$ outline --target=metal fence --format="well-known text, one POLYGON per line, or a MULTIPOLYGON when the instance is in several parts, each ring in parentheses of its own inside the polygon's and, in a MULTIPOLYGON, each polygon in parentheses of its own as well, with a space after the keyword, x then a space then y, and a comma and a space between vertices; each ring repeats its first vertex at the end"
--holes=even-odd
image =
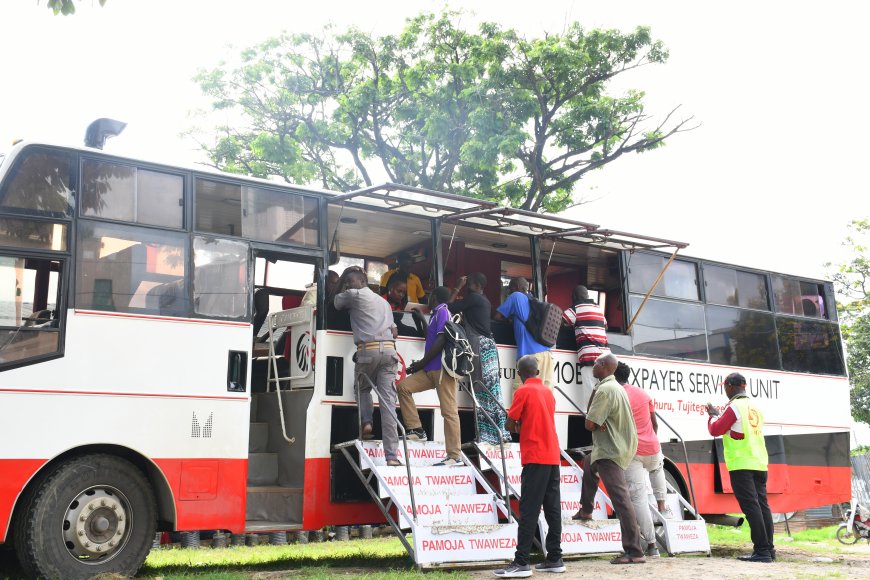
POLYGON ((851 457, 852 479, 852 496, 862 504, 866 506, 870 506, 870 454, 865 454, 851 457))

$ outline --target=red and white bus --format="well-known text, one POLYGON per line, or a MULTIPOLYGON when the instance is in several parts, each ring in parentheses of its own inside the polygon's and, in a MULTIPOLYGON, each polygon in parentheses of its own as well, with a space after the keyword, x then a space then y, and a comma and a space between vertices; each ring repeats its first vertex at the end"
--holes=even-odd
MULTIPOLYGON (((663 418, 680 434, 686 448, 665 428, 660 429, 670 478, 688 496, 690 475, 697 509, 702 515, 738 512, 720 452, 706 431, 705 402, 725 403, 721 379, 733 370, 743 373, 765 413, 771 462, 770 503, 776 513, 849 500, 849 387, 831 284, 675 255, 685 244, 622 232, 561 217, 528 213, 465 197, 390 185, 346 193, 327 192, 231 175, 115 157, 95 149, 20 142, 0 164, 0 543, 13 544, 27 574, 74 579, 108 571, 136 572, 159 530, 277 531, 382 521, 381 513, 334 445, 358 437, 352 378, 353 341, 348 328, 325 304, 325 271, 360 264, 375 284, 401 250, 415 257, 414 271, 428 288, 451 284, 461 275, 480 270, 490 281, 485 291, 494 308, 503 300, 510 277, 527 276, 539 296, 568 309, 574 285, 588 286, 606 311, 611 349, 634 369, 634 383, 650 391, 663 418), (301 306, 299 324, 286 332, 283 367, 293 378, 279 394, 267 387, 263 314, 301 306)), ((588 446, 590 437, 569 398, 578 398, 580 377, 571 329, 565 329, 555 350, 557 385, 568 397, 558 397, 557 424, 565 448, 588 446)), ((510 403, 516 352, 510 326, 495 324, 506 404, 510 403)), ((431 392, 417 396, 423 424, 432 439, 444 440, 436 395, 431 392)), ((407 319, 397 346, 404 361, 421 358, 424 342, 407 319)), ((474 407, 460 394, 463 442, 475 438, 474 407)))

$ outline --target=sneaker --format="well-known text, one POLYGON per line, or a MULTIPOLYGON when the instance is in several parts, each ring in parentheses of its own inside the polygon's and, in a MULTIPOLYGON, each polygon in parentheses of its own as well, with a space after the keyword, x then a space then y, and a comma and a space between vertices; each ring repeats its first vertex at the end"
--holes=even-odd
POLYGON ((766 563, 772 563, 773 559, 769 555, 761 554, 753 552, 753 554, 746 556, 738 556, 738 560, 747 562, 766 563))
POLYGON ((506 578, 523 578, 532 576, 532 568, 528 565, 523 565, 513 562, 503 569, 495 570, 494 573, 497 577, 506 578))
POLYGON ((656 545, 652 545, 648 546, 645 552, 646 557, 656 558, 660 557, 660 553, 656 545))
POLYGON ((424 442, 428 440, 426 432, 421 428, 416 429, 411 429, 407 430, 406 435, 407 439, 411 441, 420 441, 424 442))
POLYGON ((437 467, 452 467, 463 466, 464 464, 462 461, 449 457, 444 460, 433 465, 437 467))
POLYGON ((563 562, 561 558, 556 561, 552 561, 546 560, 541 563, 536 565, 534 569, 539 572, 554 573, 564 573, 566 569, 563 562))

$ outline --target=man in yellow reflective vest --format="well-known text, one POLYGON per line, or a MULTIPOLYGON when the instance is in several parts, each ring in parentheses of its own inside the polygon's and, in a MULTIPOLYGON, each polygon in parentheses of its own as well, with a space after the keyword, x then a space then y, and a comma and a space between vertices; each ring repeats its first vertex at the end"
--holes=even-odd
POLYGON ((711 403, 707 404, 709 432, 713 437, 722 435, 725 461, 734 494, 749 524, 754 548, 752 555, 737 557, 742 561, 769 563, 775 561, 775 551, 773 543, 773 521, 767 498, 768 456, 763 432, 764 418, 761 411, 746 394, 746 380, 740 373, 730 373, 722 384, 729 402, 722 413, 711 403))

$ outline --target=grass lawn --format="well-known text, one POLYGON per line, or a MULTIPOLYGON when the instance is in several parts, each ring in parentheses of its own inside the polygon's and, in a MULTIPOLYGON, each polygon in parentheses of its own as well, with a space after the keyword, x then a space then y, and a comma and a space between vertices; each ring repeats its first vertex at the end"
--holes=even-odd
MULTIPOLYGON (((270 580, 281 578, 282 574, 269 571, 291 571, 287 576, 307 578, 330 578, 338 576, 350 578, 369 578, 375 580, 422 577, 415 569, 402 544, 395 538, 375 538, 377 539, 278 546, 237 547, 222 549, 196 549, 164 548, 152 551, 138 577, 168 580, 194 577, 212 580, 239 580, 251 578, 256 571, 256 577, 270 580)), ((466 573, 425 573, 426 579, 467 578, 466 573)))
MULTIPOLYGON (((792 547, 810 551, 830 554, 844 552, 846 547, 837 540, 835 535, 837 526, 830 526, 823 528, 808 530, 793 533, 790 540, 787 534, 776 534, 774 538, 774 545, 783 548, 792 547)), ((720 546, 729 548, 741 546, 750 551, 752 545, 748 523, 744 523, 741 528, 708 524, 707 526, 709 539, 712 546, 720 546)))

